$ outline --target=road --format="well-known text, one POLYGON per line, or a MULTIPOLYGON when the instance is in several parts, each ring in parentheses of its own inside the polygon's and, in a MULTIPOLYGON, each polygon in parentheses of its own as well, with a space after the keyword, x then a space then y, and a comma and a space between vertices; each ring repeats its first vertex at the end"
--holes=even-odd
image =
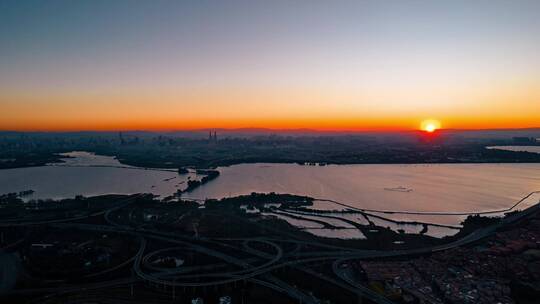
MULTIPOLYGON (((315 276, 322 280, 351 291, 376 303, 388 304, 392 302, 354 280, 351 270, 341 266, 351 260, 411 256, 422 255, 447 250, 476 242, 491 235, 504 226, 517 222, 539 210, 539 203, 519 213, 506 217, 497 224, 477 230, 461 239, 447 244, 407 250, 362 250, 329 245, 296 239, 280 239, 260 237, 255 238, 219 239, 196 238, 157 230, 120 224, 115 222, 113 213, 131 204, 137 197, 131 197, 123 201, 118 202, 111 208, 82 216, 65 219, 56 219, 45 221, 1 222, 1 226, 26 225, 44 225, 65 229, 76 229, 100 232, 111 232, 134 236, 140 240, 140 247, 134 256, 121 264, 122 267, 131 264, 136 277, 123 278, 104 282, 71 286, 17 290, 9 292, 14 294, 53 292, 66 292, 82 290, 97 289, 143 281, 157 286, 180 287, 201 287, 227 284, 243 280, 247 280, 285 294, 303 303, 316 304, 316 299, 283 281, 273 276, 271 272, 284 267, 291 267, 315 276), (213 272, 196 273, 172 270, 166 271, 143 266, 159 251, 146 252, 148 240, 156 240, 170 244, 171 247, 159 249, 163 251, 184 248, 221 260, 223 264, 235 266, 236 270, 228 270, 213 272), (336 278, 332 278, 313 271, 307 264, 315 262, 331 263, 336 278), (299 248, 306 245, 322 248, 317 251, 285 253, 280 243, 294 244, 299 248), (240 259, 218 250, 219 246, 251 255, 256 259, 240 259), (76 221, 95 216, 103 216, 109 225, 83 224, 76 221), (256 242, 272 249, 271 252, 261 252, 253 247, 256 242), (235 247, 228 244, 235 241, 241 241, 241 246, 235 247)), ((97 274, 97 276, 119 268, 117 266, 97 274)))

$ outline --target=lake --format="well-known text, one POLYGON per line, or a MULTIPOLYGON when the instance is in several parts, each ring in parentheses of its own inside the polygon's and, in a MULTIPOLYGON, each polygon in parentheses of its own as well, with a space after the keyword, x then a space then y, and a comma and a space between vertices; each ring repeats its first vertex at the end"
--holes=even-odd
MULTIPOLYGON (((363 209, 370 209, 400 211, 439 212, 477 212, 506 209, 531 192, 540 190, 540 164, 470 164, 374 165, 344 165, 306 166, 294 164, 243 164, 218 168, 221 173, 219 178, 187 195, 194 198, 219 198, 257 192, 267 192, 288 193, 338 201, 363 209), (411 192, 398 191, 401 187, 411 192)), ((465 216, 416 215, 402 214, 385 214, 385 216, 399 220, 426 220, 451 225, 459 223, 465 216)), ((315 202, 318 209, 337 209, 344 208, 328 202, 315 202)), ((533 195, 519 207, 523 208, 538 202, 540 195, 533 195)))
MULTIPOLYGON (((192 198, 220 198, 256 192, 267 192, 288 193, 338 201, 362 209, 423 212, 481 212, 508 208, 530 192, 540 190, 540 164, 486 164, 358 165, 305 166, 296 164, 242 164, 220 168, 221 176, 185 196, 192 198)), ((179 175, 174 171, 157 169, 146 169, 122 165, 114 157, 98 156, 84 152, 66 154, 66 163, 60 165, 0 170, 0 193, 16 192, 31 189, 36 192, 26 199, 39 198, 66 198, 81 195, 89 196, 113 193, 117 194, 152 193, 164 197, 184 188, 188 177, 197 178, 195 174, 179 175)), ((442 215, 384 214, 385 217, 397 220, 414 220, 452 225, 458 224, 467 215, 442 215)), ((314 208, 337 210, 344 207, 329 202, 317 201, 314 208)), ((519 207, 524 208, 538 202, 540 195, 533 195, 519 207)))
POLYGON ((167 196, 173 194, 179 189, 184 189, 188 176, 194 177, 195 173, 180 175, 174 170, 152 169, 139 168, 123 165, 113 157, 103 156, 85 152, 73 152, 65 154, 64 163, 52 164, 45 166, 0 170, 0 194, 34 189, 35 193, 24 199, 49 199, 71 198, 77 195, 90 196, 108 194, 118 194, 151 193, 162 196, 167 196))

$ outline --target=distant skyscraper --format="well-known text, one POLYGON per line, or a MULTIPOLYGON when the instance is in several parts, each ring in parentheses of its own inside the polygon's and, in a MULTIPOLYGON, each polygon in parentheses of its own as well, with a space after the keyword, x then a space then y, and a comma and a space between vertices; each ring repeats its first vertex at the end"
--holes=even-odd
POLYGON ((124 140, 122 132, 119 132, 119 136, 120 144, 123 145, 125 144, 125 140, 124 140))
POLYGON ((211 142, 217 142, 217 133, 216 131, 212 132, 213 131, 209 131, 208 141, 211 142))

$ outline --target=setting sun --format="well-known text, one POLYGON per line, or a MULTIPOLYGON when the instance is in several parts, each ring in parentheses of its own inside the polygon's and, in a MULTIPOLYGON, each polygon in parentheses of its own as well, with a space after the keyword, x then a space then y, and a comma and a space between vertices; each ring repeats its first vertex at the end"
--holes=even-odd
POLYGON ((421 126, 421 130, 428 132, 430 132, 430 133, 435 131, 441 127, 440 122, 436 120, 426 120, 422 122, 421 126))

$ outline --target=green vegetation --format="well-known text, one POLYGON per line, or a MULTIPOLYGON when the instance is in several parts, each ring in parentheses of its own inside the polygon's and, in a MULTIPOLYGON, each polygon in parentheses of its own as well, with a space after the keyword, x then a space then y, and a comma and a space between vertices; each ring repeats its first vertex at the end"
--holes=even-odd
POLYGON ((184 191, 180 191, 180 193, 190 192, 203 185, 218 177, 220 173, 216 170, 197 170, 197 174, 205 175, 200 179, 202 180, 194 180, 190 179, 187 183, 187 187, 184 191))
POLYGON ((178 173, 181 175, 190 173, 189 172, 189 170, 185 169, 187 168, 182 167, 178 169, 178 173))
POLYGON ((308 197, 288 194, 264 193, 255 193, 255 192, 248 195, 243 195, 235 197, 225 198, 219 200, 213 199, 209 199, 205 201, 205 206, 208 208, 221 208, 238 209, 241 205, 252 206, 260 206, 265 204, 280 203, 283 208, 307 206, 312 206, 313 198, 308 197))

